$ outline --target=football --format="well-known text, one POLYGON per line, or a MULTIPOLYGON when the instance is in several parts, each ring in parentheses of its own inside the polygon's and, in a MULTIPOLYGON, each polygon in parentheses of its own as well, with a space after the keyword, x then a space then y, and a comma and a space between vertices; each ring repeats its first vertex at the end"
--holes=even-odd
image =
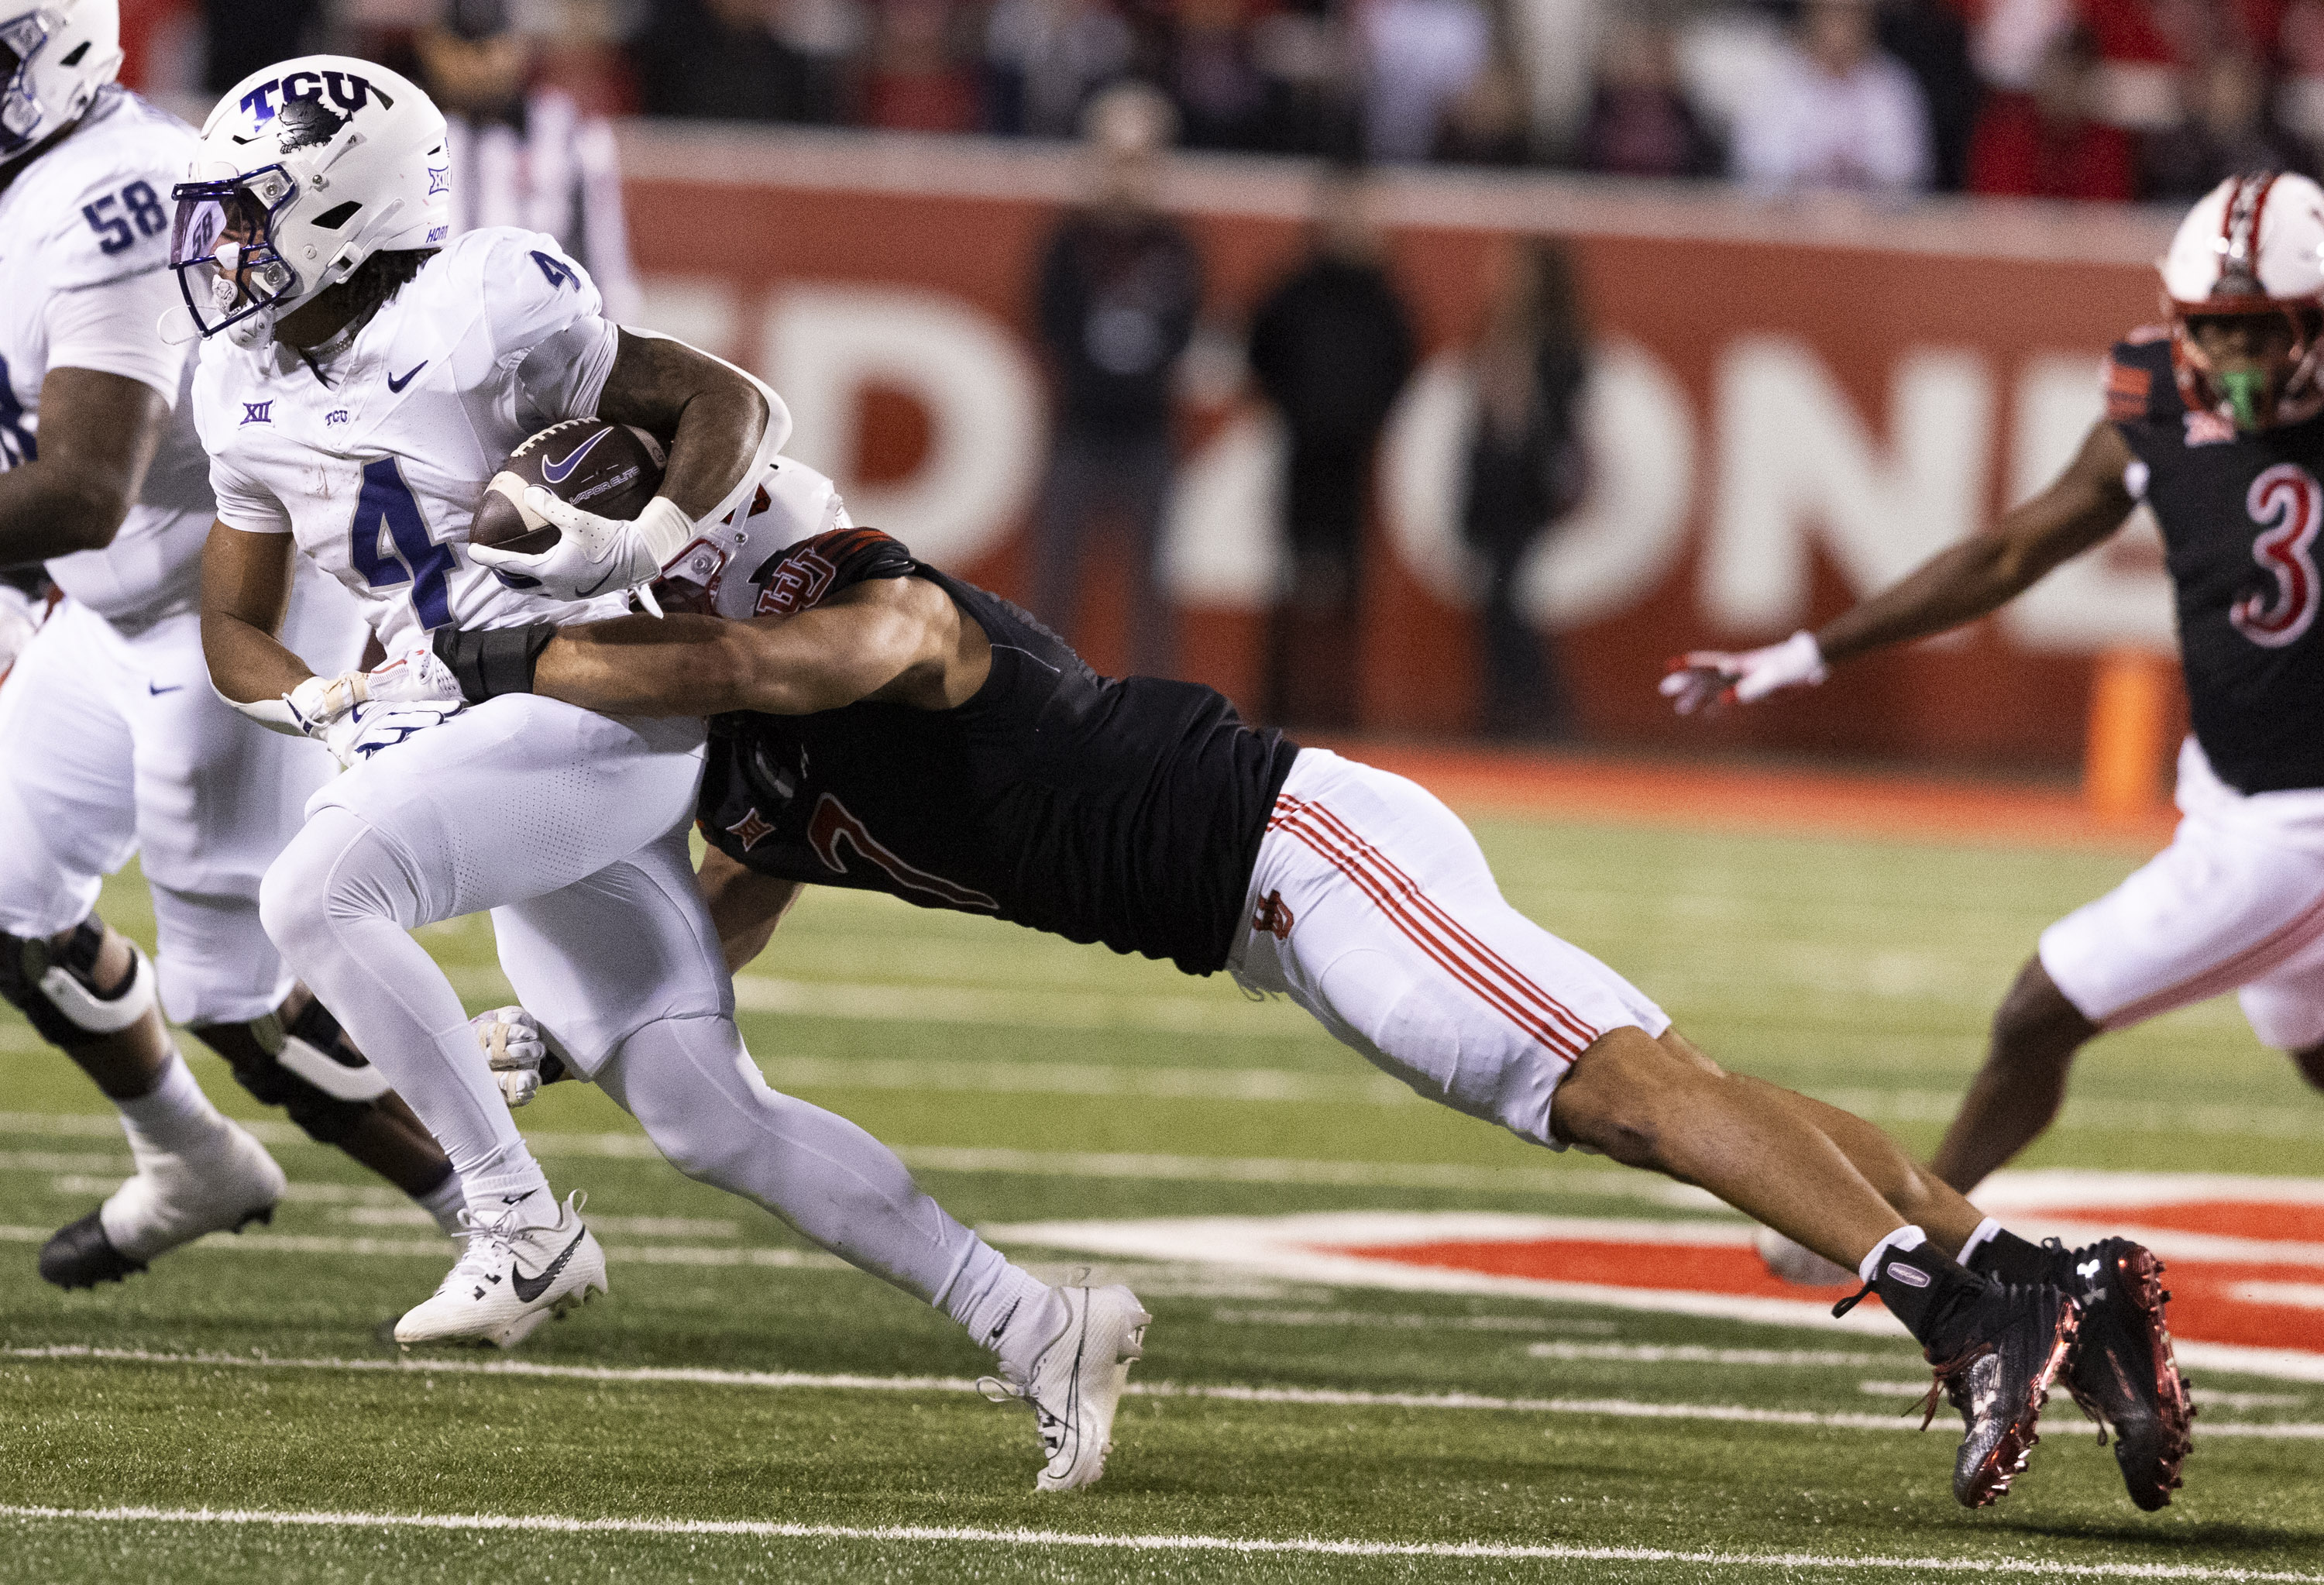
POLYGON ((666 454, 659 441, 643 429, 599 419, 574 419, 557 423, 533 435, 512 451, 486 486, 471 527, 470 542, 529 555, 549 549, 558 541, 559 530, 523 506, 525 489, 539 485, 567 502, 601 516, 621 520, 633 519, 652 497, 661 482, 666 454))

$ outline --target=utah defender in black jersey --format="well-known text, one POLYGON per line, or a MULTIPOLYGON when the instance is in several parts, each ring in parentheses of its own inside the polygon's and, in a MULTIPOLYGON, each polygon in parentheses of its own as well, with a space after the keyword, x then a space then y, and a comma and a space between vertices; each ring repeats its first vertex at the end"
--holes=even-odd
MULTIPOLYGON (((2289 1053, 2310 1083, 2324 1089, 2324 734, 2316 725, 2324 677, 2318 539, 2324 512, 2324 189, 2288 174, 2225 181, 2190 211, 2163 264, 2166 326, 2137 331, 2113 348, 2106 370, 2107 414, 2050 489, 1813 632, 1748 654, 1690 654, 1663 684, 1682 712, 1821 680, 1829 663, 1951 629, 1996 611, 2058 565, 2113 536, 2140 500, 2152 507, 2165 540, 2193 730, 2180 756, 2177 800, 2184 816, 2170 846, 2111 893, 2050 926, 1995 1016, 1988 1056, 1932 1164, 1935 1174, 1965 1193, 2020 1151, 2055 1118, 2075 1053, 2094 1036, 2233 989, 2259 1038, 2289 1053)), ((2117 1454, 2134 1497, 2148 1508, 2165 1503, 2188 1445, 2188 1408, 2163 1348, 2157 1274, 2109 1257, 2097 1270, 2112 1300, 2091 1304, 2094 1332, 2116 1345, 2088 1352, 2077 1385, 2118 1430, 2117 1454), (2119 1373, 2161 1380, 2163 1419, 2147 1420, 2107 1384, 2119 1373)), ((1970 1250, 1967 1262, 2016 1280, 2071 1278, 2066 1258, 2002 1239, 1970 1250)))
POLYGON ((1470 833, 1440 802, 1409 781, 1245 725, 1214 690, 1157 678, 1104 678, 1017 607, 919 562, 883 533, 840 528, 766 558, 752 578, 750 622, 678 615, 510 634, 438 637, 438 650, 473 698, 530 690, 619 715, 699 712, 715 719, 700 821, 714 847, 700 875, 731 965, 755 956, 802 882, 872 888, 924 905, 985 914, 1289 995, 1342 1040, 1427 1097, 1556 1149, 1573 1144, 1692 1182, 1852 1267, 1919 1337, 1971 1422, 1954 1479, 1962 1503, 1990 1503, 2023 1466, 2046 1390, 2071 1354, 2080 1312, 2058 1287, 1988 1283, 1949 1257, 1980 1230, 1980 1214, 1859 1119, 1715 1066, 1640 991, 1507 905, 1470 833))

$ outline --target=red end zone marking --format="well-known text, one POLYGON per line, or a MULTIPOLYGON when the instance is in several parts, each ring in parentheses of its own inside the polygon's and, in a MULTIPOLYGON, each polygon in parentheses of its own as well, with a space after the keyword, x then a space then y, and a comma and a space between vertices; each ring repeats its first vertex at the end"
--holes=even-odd
POLYGON ((2043 1220, 2117 1228, 2126 1224, 2266 1240, 2324 1243, 2324 1205, 2209 1201, 2126 1207, 2119 1211, 2084 1207, 2043 1212, 2043 1220))

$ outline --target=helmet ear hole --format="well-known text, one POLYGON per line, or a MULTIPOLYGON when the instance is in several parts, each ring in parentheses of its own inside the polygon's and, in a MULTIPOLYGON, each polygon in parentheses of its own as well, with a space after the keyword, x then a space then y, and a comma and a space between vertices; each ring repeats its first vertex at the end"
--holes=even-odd
POLYGON ((63 57, 60 63, 67 67, 77 67, 88 54, 91 47, 91 41, 86 40, 63 57))
POLYGON ((363 207, 359 201, 350 200, 342 203, 316 217, 312 224, 322 228, 337 230, 363 207))

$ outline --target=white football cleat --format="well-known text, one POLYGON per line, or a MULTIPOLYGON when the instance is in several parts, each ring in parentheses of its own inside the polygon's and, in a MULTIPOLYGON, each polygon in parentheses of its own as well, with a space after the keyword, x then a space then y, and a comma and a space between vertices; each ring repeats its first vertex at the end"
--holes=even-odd
POLYGON ((577 1191, 564 1203, 557 1223, 541 1227, 518 1227, 512 1211, 487 1222, 467 1211, 461 1213, 469 1230, 466 1249, 429 1300, 406 1313, 397 1322, 393 1334, 399 1344, 469 1342, 514 1347, 550 1316, 559 1316, 608 1289, 604 1250, 579 1216, 586 1197, 577 1191))
POLYGON ((1046 1460, 1035 1488, 1043 1492, 1069 1490, 1095 1483, 1102 1475, 1117 1408, 1126 1387, 1129 1364, 1142 1356, 1144 1332, 1152 1319, 1128 1287, 1118 1286, 1056 1289, 1068 1313, 1065 1326, 1034 1359, 1026 1382, 1009 1375, 980 1381, 993 1402, 1019 1399, 1033 1407, 1046 1460))
POLYGON ((95 1212, 55 1233, 42 1250, 38 1266, 44 1279, 69 1289, 123 1279, 161 1255, 216 1230, 239 1230, 251 1221, 268 1221, 285 1190, 286 1175, 262 1144, 242 1126, 220 1118, 220 1128, 200 1150, 183 1153, 160 1150, 130 1140, 137 1170, 95 1212))
POLYGON ((1858 1274, 1838 1265, 1774 1230, 1762 1225, 1755 1233, 1755 1246, 1769 1273, 1790 1284, 1809 1286, 1857 1286, 1858 1274))

